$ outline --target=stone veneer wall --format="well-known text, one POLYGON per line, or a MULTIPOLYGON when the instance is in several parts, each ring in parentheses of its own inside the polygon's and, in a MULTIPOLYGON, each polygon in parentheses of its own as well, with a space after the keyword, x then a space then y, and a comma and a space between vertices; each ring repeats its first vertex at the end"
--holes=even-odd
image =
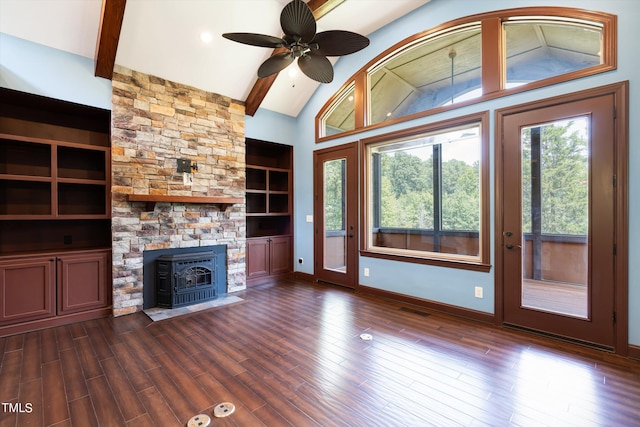
POLYGON ((221 213, 217 205, 157 203, 154 211, 146 212, 144 203, 127 201, 127 194, 145 194, 195 196, 228 196, 245 198, 245 169, 244 104, 233 99, 116 66, 113 78, 112 101, 112 229, 113 251, 113 312, 116 316, 141 310, 143 306, 143 251, 147 250, 227 244, 228 292, 245 289, 246 220, 244 204, 231 205, 221 213), (177 161, 182 157, 197 163, 199 169, 193 173, 193 186, 183 186, 183 175, 177 172, 177 161))

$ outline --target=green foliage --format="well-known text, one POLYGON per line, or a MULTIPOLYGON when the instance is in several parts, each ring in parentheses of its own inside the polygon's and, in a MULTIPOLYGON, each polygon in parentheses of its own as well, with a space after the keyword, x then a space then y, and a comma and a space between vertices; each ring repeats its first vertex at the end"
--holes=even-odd
POLYGON ((324 165, 324 186, 325 190, 324 199, 325 230, 343 230, 343 198, 344 180, 343 171, 344 159, 328 161, 324 165))
MULTIPOLYGON (((400 151, 392 154, 381 155, 381 214, 380 227, 434 230, 434 184, 433 155, 426 159, 421 159, 419 156, 400 151)), ((480 213, 479 194, 479 164, 470 165, 460 160, 453 159, 442 163, 442 229, 455 230, 478 230, 480 213)))
MULTIPOLYGON (((541 187, 542 201, 541 206, 542 234, 588 235, 588 141, 577 129, 572 120, 565 125, 557 123, 541 127, 541 187)), ((523 215, 523 231, 531 232, 531 194, 532 190, 531 167, 531 128, 527 128, 522 131, 523 215)))

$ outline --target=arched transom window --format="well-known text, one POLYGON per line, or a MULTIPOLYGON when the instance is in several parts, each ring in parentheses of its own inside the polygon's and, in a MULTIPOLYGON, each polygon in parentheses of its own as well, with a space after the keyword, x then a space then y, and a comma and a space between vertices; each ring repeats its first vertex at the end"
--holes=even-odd
POLYGON ((485 100, 570 80, 610 70, 616 68, 616 17, 610 14, 567 8, 535 7, 499 11, 458 19, 410 37, 384 51, 354 75, 325 105, 316 117, 317 141, 419 117, 485 100))

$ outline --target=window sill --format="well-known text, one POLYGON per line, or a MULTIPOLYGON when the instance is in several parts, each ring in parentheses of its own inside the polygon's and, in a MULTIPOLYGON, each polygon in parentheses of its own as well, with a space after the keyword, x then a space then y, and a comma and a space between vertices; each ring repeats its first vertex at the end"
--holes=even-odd
POLYGON ((367 250, 360 250, 360 256, 367 257, 391 260, 395 261, 412 263, 459 269, 483 272, 487 273, 491 270, 492 265, 479 262, 474 262, 452 259, 431 258, 406 255, 392 254, 367 250))

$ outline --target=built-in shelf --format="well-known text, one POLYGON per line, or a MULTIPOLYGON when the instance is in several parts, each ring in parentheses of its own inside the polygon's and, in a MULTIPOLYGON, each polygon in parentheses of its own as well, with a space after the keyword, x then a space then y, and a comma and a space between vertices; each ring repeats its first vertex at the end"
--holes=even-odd
POLYGON ((128 201, 133 202, 146 202, 146 211, 154 211, 156 203, 179 203, 202 204, 210 204, 219 205, 221 210, 226 210, 229 205, 244 203, 245 202, 244 198, 231 197, 225 196, 182 196, 129 194, 127 197, 128 201))

